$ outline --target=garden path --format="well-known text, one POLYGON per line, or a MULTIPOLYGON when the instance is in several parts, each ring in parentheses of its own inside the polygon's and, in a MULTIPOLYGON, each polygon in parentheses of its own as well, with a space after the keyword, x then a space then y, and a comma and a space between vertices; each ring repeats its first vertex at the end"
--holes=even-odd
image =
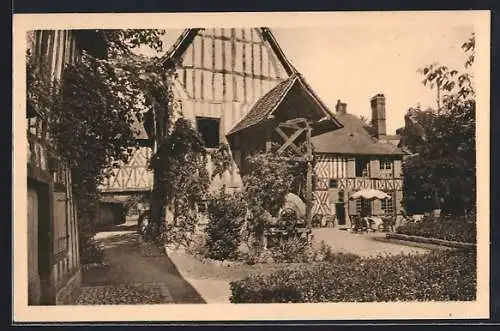
POLYGON ((385 233, 376 232, 372 233, 352 233, 334 228, 321 228, 317 229, 313 229, 313 246, 319 247, 320 243, 323 241, 330 246, 333 252, 351 253, 365 257, 372 256, 390 254, 396 254, 425 253, 435 249, 444 249, 443 247, 427 244, 419 244, 408 242, 404 242, 388 241, 385 237, 385 233))
POLYGON ((153 245, 142 242, 136 231, 136 223, 128 221, 125 225, 113 227, 96 235, 96 240, 103 246, 108 266, 90 269, 83 271, 81 293, 76 304, 149 304, 172 303, 206 303, 193 287, 180 275, 175 266, 162 250, 153 245))

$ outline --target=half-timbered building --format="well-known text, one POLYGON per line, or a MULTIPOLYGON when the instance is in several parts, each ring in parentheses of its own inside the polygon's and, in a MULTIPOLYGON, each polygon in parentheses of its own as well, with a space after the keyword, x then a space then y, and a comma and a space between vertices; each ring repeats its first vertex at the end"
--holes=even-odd
MULTIPOLYGON (((70 303, 78 292, 81 278, 78 245, 78 231, 75 206, 72 195, 70 172, 61 160, 50 143, 47 122, 28 101, 27 106, 27 206, 28 236, 28 304, 59 304, 70 303)), ((88 48, 89 42, 95 46, 102 45, 92 31, 39 30, 29 32, 27 36, 27 46, 36 70, 43 71, 43 75, 49 79, 60 79, 65 66, 77 62, 82 49, 88 48)))
MULTIPOLYGON (((204 29, 199 28, 185 30, 161 59, 165 67, 175 68, 177 76, 173 83, 174 94, 182 108, 183 116, 191 121, 193 125, 200 133, 207 149, 215 149, 222 143, 228 143, 227 134, 248 114, 257 101, 269 92, 267 99, 273 99, 276 103, 292 88, 305 88, 304 81, 282 52, 270 30, 266 28, 248 28, 244 29, 228 28, 204 29)), ((158 142, 154 141, 150 147, 146 142, 147 134, 145 128, 135 127, 139 129, 138 139, 145 143, 135 153, 130 162, 115 170, 114 174, 102 187, 103 192, 116 196, 148 191, 152 188, 152 173, 147 170, 147 161, 158 142)), ((238 167, 233 171, 228 171, 221 176, 213 179, 211 188, 215 190, 224 185, 229 190, 237 190, 242 185, 238 167)), ((244 158, 246 149, 236 147, 231 151, 237 165, 244 158)), ((320 103, 322 108, 327 109, 307 85, 307 91, 301 93, 320 103)), ((257 139, 242 139, 257 144, 257 139)), ((239 139, 235 138, 234 142, 237 146, 239 139)))
POLYGON ((391 142, 386 140, 386 122, 385 95, 377 94, 370 101, 375 136, 370 135, 360 118, 347 112, 347 105, 339 100, 336 106, 335 114, 339 121, 343 124, 343 128, 317 136, 312 139, 317 159, 315 170, 317 177, 314 213, 322 215, 334 215, 338 226, 349 226, 349 216, 365 214, 378 215, 394 215, 400 211, 403 196, 402 183, 402 159, 404 153, 391 142), (354 200, 350 199, 351 194, 361 189, 376 189, 386 192, 392 199, 370 201, 359 199, 354 200))
MULTIPOLYGON (((305 79, 289 61, 268 28, 221 28, 201 29, 186 29, 162 58, 165 67, 175 68, 177 75, 174 81, 174 94, 182 108, 183 115, 193 123, 201 135, 208 149, 216 148, 222 143, 229 143, 235 167, 220 177, 215 177, 210 188, 217 189, 223 185, 230 190, 237 190, 242 187, 241 177, 245 170, 245 158, 254 151, 267 149, 272 142, 285 143, 285 148, 297 149, 296 142, 305 141, 308 126, 317 160, 315 171, 318 179, 313 197, 312 214, 337 216, 339 226, 348 223, 346 214, 360 214, 359 202, 347 202, 351 193, 361 188, 370 187, 387 191, 395 197, 394 201, 375 202, 370 204, 373 214, 390 213, 396 209, 401 198, 401 153, 393 144, 384 144, 385 126, 385 102, 383 97, 375 97, 372 102, 372 115, 381 138, 372 138, 357 118, 345 112, 345 106, 340 105, 334 113, 323 103, 305 79)), ((134 173, 141 172, 147 180, 141 179, 142 190, 150 190, 152 185, 151 175, 131 165, 126 171, 118 169, 115 177, 108 186, 108 191, 127 191, 137 186, 134 173)), ((145 149, 140 154, 151 155, 145 149)), ((157 142, 153 142, 152 150, 157 142)))

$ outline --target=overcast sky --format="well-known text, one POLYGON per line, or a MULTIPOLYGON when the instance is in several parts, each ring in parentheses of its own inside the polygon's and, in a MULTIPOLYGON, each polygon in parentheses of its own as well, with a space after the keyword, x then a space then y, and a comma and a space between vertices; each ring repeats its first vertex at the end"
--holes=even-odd
MULTIPOLYGON (((408 108, 420 102, 423 108, 435 106, 435 93, 421 83, 422 77, 416 70, 434 62, 438 62, 462 71, 465 60, 465 55, 461 47, 473 31, 471 25, 459 25, 455 22, 438 21, 434 24, 417 24, 372 26, 368 25, 302 28, 271 28, 279 44, 290 61, 303 75, 324 102, 334 111, 336 102, 340 99, 347 104, 347 112, 371 118, 369 99, 377 93, 383 93, 386 97, 387 132, 391 134, 404 124, 404 115, 408 108)), ((183 30, 167 30, 164 47, 168 49, 183 30)))

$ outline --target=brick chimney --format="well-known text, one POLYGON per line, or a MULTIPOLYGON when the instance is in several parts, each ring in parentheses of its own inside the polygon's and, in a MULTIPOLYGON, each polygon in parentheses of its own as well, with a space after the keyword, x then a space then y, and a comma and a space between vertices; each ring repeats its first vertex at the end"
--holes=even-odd
POLYGON ((346 103, 341 102, 341 100, 338 100, 335 109, 336 107, 336 112, 342 114, 346 114, 346 103))
POLYGON ((374 127, 376 137, 379 138, 386 135, 386 119, 385 100, 385 96, 382 94, 377 94, 370 99, 372 114, 372 123, 374 127))

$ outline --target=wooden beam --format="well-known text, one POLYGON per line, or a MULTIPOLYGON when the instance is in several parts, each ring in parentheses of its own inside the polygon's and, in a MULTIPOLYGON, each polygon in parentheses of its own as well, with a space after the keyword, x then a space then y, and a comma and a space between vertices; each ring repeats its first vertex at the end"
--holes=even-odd
POLYGON ((251 48, 251 70, 252 86, 250 87, 251 91, 251 97, 253 101, 256 97, 255 96, 256 94, 254 81, 255 77, 255 61, 254 56, 255 58, 254 51, 253 38, 254 33, 253 29, 254 28, 250 29, 250 38, 251 44, 249 45, 251 48))
MULTIPOLYGON (((207 71, 211 73, 215 73, 233 75, 244 77, 252 77, 252 75, 247 73, 222 69, 215 69, 201 67, 199 66, 183 65, 183 69, 191 69, 201 71, 207 71)), ((263 75, 254 75, 253 77, 260 80, 264 80, 274 82, 281 82, 278 79, 263 75)))
MULTIPOLYGON (((192 78, 192 96, 196 98, 197 97, 196 92, 196 70, 193 70, 191 80, 192 78)), ((191 45, 192 51, 192 61, 194 67, 196 63, 196 49, 194 46, 194 42, 192 46, 191 45)))
POLYGON ((299 125, 291 123, 281 123, 280 122, 279 127, 283 128, 298 129, 303 128, 299 126, 299 125))
POLYGON ((215 83, 214 85, 215 79, 215 69, 216 55, 215 40, 216 28, 212 29, 212 34, 211 38, 212 44, 212 71, 211 69, 212 75, 212 100, 215 100, 215 83))
POLYGON ((307 127, 308 123, 307 119, 303 118, 293 118, 295 119, 291 119, 284 122, 285 123, 294 123, 292 124, 298 123, 305 124, 307 127))
POLYGON ((288 120, 279 124, 279 127, 284 127, 294 129, 304 128, 308 128, 309 126, 309 124, 307 120, 303 118, 298 118, 294 119, 288 120))
MULTIPOLYGON (((252 41, 245 39, 239 38, 235 36, 234 40, 237 42, 239 42, 249 44, 253 44, 257 45, 260 44, 260 41, 252 41)), ((233 38, 223 35, 218 35, 214 37, 217 40, 227 41, 231 41, 233 38)), ((199 35, 203 37, 204 38, 211 38, 211 36, 204 34, 199 33, 199 35)))
MULTIPOLYGON (((225 40, 221 40, 221 44, 222 62, 222 68, 225 72, 226 66, 226 61, 225 44, 225 40)), ((226 73, 223 73, 222 76, 222 100, 226 101, 226 77, 226 73)), ((224 28, 222 28, 221 31, 222 31, 221 34, 224 35, 224 28)))
MULTIPOLYGON (((264 76, 263 75, 263 49, 262 40, 260 40, 259 45, 259 57, 260 75, 264 76)), ((264 88, 263 84, 263 80, 259 80, 260 84, 260 94, 262 97, 264 88)), ((259 39, 261 39, 260 37, 259 39)))
MULTIPOLYGON (((294 144, 294 141, 303 133, 305 129, 301 128, 296 131, 289 137, 288 136, 284 144, 278 149, 277 154, 280 155, 286 148, 290 146, 299 154, 301 153, 300 149, 294 144)), ((286 137, 286 135, 278 126, 277 130, 280 130, 286 137)))
MULTIPOLYGON (((204 66, 205 60, 204 61, 205 49, 205 38, 204 38, 200 36, 201 48, 200 46, 201 57, 201 61, 200 65, 203 69, 205 65, 204 66)), ((201 89, 200 94, 200 98, 203 99, 204 99, 205 96, 204 95, 205 90, 204 85, 204 72, 202 71, 200 71, 201 75, 200 80, 201 89)))
MULTIPOLYGON (((242 70, 246 75, 246 50, 247 44, 245 43, 243 43, 242 48, 242 70)), ((247 101, 247 92, 246 77, 244 77, 243 80, 243 102, 246 103, 247 101)), ((242 29, 242 36, 244 40, 245 38, 245 29, 242 29)))
POLYGON ((237 96, 237 86, 236 77, 233 73, 237 70, 235 70, 236 62, 236 35, 235 28, 231 28, 231 69, 232 85, 232 89, 233 93, 232 100, 235 101, 238 99, 237 96))
MULTIPOLYGON (((276 127, 275 131, 286 141, 288 138, 288 136, 278 127, 276 127)), ((294 149, 297 154, 301 154, 301 152, 299 148, 293 143, 289 145, 294 149)))
POLYGON ((307 161, 306 187, 306 220, 307 228, 312 229, 312 170, 313 172, 312 165, 312 153, 311 132, 311 128, 306 128, 306 141, 307 155, 306 153, 307 161))

